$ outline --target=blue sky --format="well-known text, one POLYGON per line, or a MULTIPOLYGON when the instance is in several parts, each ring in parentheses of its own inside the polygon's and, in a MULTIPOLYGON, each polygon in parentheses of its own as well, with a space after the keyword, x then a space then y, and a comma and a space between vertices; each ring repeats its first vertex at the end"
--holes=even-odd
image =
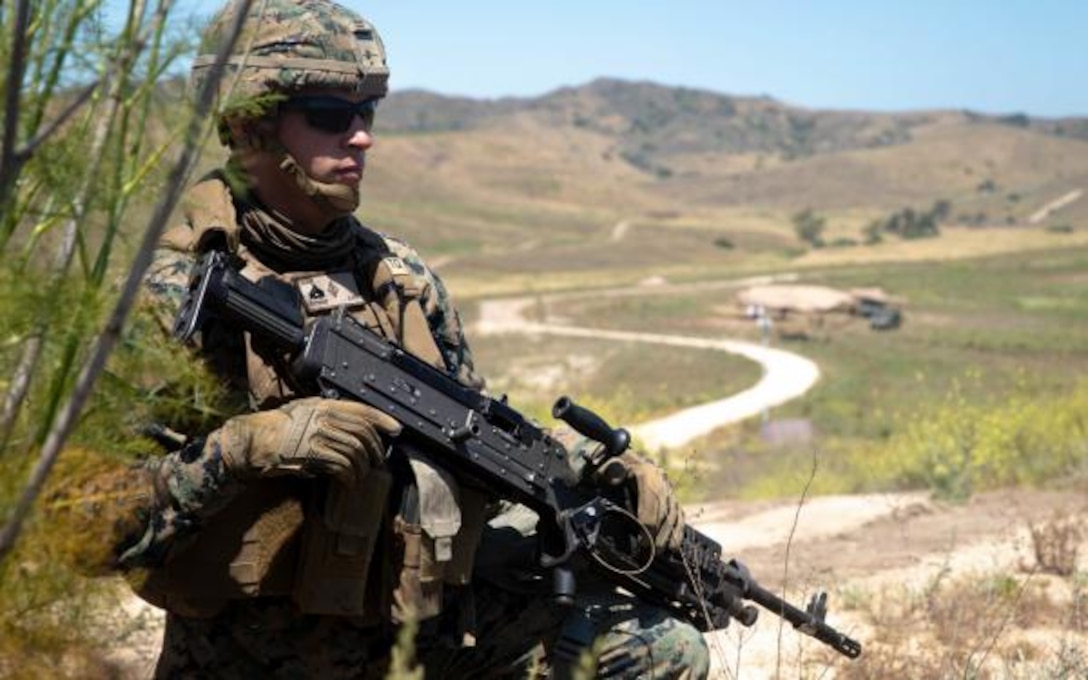
MULTIPOLYGON (((1088 0, 867 0, 766 0, 762 2, 726 0, 539 0, 531 3, 512 0, 341 0, 373 21, 387 44, 394 89, 421 88, 445 94, 479 97, 536 96, 562 86, 579 85, 603 76, 694 87, 735 95, 767 95, 792 104, 815 108, 901 110, 932 108, 964 108, 993 113, 1023 112, 1041 116, 1088 115, 1088 0)), ((220 3, 214 0, 179 1, 184 12, 208 16, 220 3)))

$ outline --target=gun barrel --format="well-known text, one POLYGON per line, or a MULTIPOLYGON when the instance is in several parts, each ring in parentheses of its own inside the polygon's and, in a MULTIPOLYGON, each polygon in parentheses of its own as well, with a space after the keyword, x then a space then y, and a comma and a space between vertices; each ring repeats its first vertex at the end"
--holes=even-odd
POLYGON ((810 612, 799 609, 754 582, 749 582, 745 597, 789 622, 795 629, 828 645, 849 658, 856 658, 860 656, 862 648, 860 643, 830 626, 821 618, 810 612))

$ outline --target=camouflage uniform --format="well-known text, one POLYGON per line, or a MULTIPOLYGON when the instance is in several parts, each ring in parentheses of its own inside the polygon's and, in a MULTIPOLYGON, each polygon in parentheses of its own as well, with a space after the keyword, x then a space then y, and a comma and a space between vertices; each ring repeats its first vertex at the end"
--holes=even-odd
MULTIPOLYGON (((318 481, 245 481, 234 476, 224 462, 223 430, 192 432, 180 450, 148 460, 138 473, 146 483, 148 502, 117 524, 131 531, 116 544, 118 567, 147 577, 136 590, 169 612, 157 677, 382 677, 400 617, 390 613, 388 597, 362 615, 340 616, 308 611, 273 578, 236 587, 222 598, 223 574, 201 572, 186 560, 205 554, 201 542, 232 521, 241 500, 263 485, 288 498, 300 484, 320 489, 318 481), (215 598, 189 597, 204 586, 208 581, 215 598)), ((551 668, 561 676, 572 658, 596 640, 600 677, 706 677, 709 653, 698 631, 585 575, 574 608, 562 609, 549 602, 549 589, 532 570, 514 570, 505 566, 514 555, 532 553, 534 517, 525 508, 514 508, 490 521, 477 554, 502 560, 478 564, 472 581, 449 579, 435 611, 424 615, 417 640, 418 656, 430 677, 520 677, 533 668, 551 668)), ((250 218, 269 219, 259 204, 224 182, 221 174, 197 186, 189 196, 195 207, 187 224, 168 235, 147 276, 147 309, 168 328, 177 310, 197 256, 208 247, 227 248, 269 275, 291 278, 295 268, 308 272, 350 269, 355 275, 375 255, 406 264, 407 276, 397 286, 412 288, 437 353, 432 363, 466 386, 482 388, 459 318, 440 280, 403 241, 376 235, 348 214, 334 223, 349 246, 338 254, 325 248, 321 257, 280 245, 273 254, 256 239, 250 218), (206 206, 217 195, 237 224, 206 229, 199 214, 206 206)), ((252 64, 234 60, 243 97, 310 87, 331 87, 383 96, 388 75, 378 34, 364 20, 324 0, 269 0, 266 9, 276 31, 252 64), (332 82, 316 80, 297 64, 313 65, 332 54, 342 62, 321 71, 332 82), (290 54, 291 46, 319 39, 326 45, 323 53, 290 54), (345 34, 355 37, 346 57, 334 41, 345 34), (280 55, 305 61, 275 69, 280 55), (344 16, 354 28, 344 34, 344 16), (354 75, 342 63, 357 64, 354 75)), ((201 354, 236 395, 237 415, 298 397, 286 377, 273 374, 271 388, 254 384, 253 349, 238 334, 204 339, 201 354)), ((379 575, 366 583, 388 595, 388 568, 404 570, 404 554, 384 552, 391 543, 381 541, 369 570, 379 575)), ((276 144, 263 136, 237 140, 224 126, 224 137, 233 147, 276 144)), ((255 114, 227 103, 221 120, 255 114)), ((212 42, 232 14, 230 8, 211 27, 212 42)), ((377 309, 378 292, 362 284, 360 292, 377 309)), ((388 326, 371 316, 368 325, 390 337, 388 326)), ((240 44, 258 44, 250 24, 240 44)), ((383 537, 396 508, 389 507, 383 519, 383 537)), ((200 57, 194 65, 197 73, 209 63, 200 57)), ((352 201, 332 190, 331 201, 352 201)), ((293 531, 283 545, 299 543, 293 531)), ((266 566, 262 579, 276 570, 266 566)), ((294 565, 285 572, 294 579, 294 565)))
MULTIPOLYGON (((602 677, 704 677, 706 672, 706 647, 696 630, 671 618, 662 611, 612 592, 606 585, 589 580, 581 585, 576 609, 568 612, 551 604, 545 583, 502 578, 501 565, 483 565, 473 588, 474 617, 468 625, 476 639, 474 647, 457 648, 450 631, 460 632, 464 612, 453 603, 445 614, 423 623, 419 639, 420 657, 432 677, 463 677, 514 672, 548 662, 547 655, 575 635, 564 631, 594 631, 588 639, 575 639, 576 644, 589 644, 592 637, 602 635, 602 677)), ((195 617, 169 612, 159 677, 270 675, 274 677, 366 677, 367 672, 381 677, 392 641, 393 627, 344 617, 302 614, 289 597, 234 599, 212 617, 195 617)), ((119 563, 124 569, 157 568, 205 524, 216 520, 243 487, 224 467, 212 432, 209 442, 198 437, 174 454, 153 459, 146 464, 155 482, 157 503, 139 536, 132 536, 122 548, 119 563)), ((404 243, 389 239, 389 243, 419 277, 430 283, 424 305, 429 323, 452 376, 468 386, 481 386, 458 316, 437 276, 404 243)), ((176 312, 195 257, 170 249, 159 249, 146 283, 153 308, 168 322, 176 312)), ((482 555, 531 554, 533 516, 522 510, 505 514, 483 537, 482 555)))

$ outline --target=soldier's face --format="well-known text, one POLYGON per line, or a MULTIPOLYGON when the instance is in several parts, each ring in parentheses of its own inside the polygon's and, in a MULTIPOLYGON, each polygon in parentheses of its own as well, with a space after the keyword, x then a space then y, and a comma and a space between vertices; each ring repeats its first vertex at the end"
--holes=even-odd
POLYGON ((373 146, 374 140, 371 131, 375 103, 362 96, 338 90, 317 89, 305 92, 281 105, 278 128, 279 141, 309 177, 321 182, 357 187, 363 178, 366 152, 373 146))

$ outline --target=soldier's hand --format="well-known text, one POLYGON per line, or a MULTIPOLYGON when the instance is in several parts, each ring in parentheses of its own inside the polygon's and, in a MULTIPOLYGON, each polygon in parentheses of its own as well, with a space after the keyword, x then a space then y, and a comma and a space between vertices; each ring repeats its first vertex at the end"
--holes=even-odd
POLYGON ((625 484, 631 493, 638 519, 650 532, 658 549, 679 549, 683 540, 684 517, 682 508, 663 470, 655 464, 633 452, 629 451, 606 462, 597 473, 599 479, 606 480, 610 484, 625 484))
POLYGON ((382 461, 385 451, 384 438, 398 435, 402 427, 396 420, 376 409, 360 403, 313 397, 294 401, 275 409, 231 418, 222 428, 222 456, 227 469, 240 478, 274 474, 292 474, 305 475, 328 474, 349 485, 357 483, 371 468, 382 461))

